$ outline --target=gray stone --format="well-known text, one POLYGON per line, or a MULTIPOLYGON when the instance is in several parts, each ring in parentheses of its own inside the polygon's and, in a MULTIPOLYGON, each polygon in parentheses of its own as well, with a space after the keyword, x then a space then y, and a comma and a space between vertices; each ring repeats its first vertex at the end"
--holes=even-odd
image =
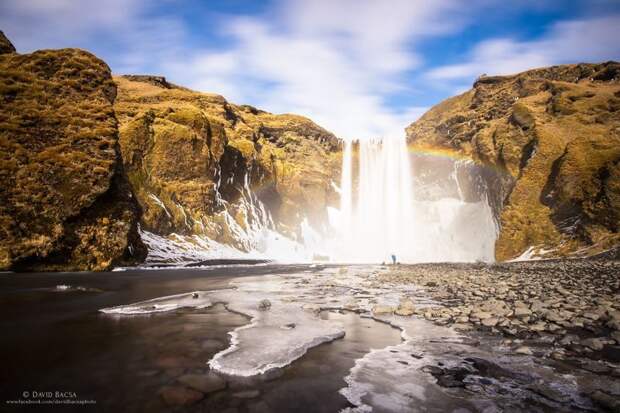
POLYGON ((604 346, 604 341, 599 338, 591 338, 587 339, 581 340, 581 345, 585 346, 595 351, 602 350, 604 346))
POLYGON ((514 312, 514 316, 517 317, 521 318, 528 317, 532 315, 532 311, 526 307, 523 307, 519 306, 521 307, 516 307, 514 312))
POLYGON ((545 330, 547 326, 545 322, 541 321, 538 322, 528 326, 527 328, 532 331, 539 332, 545 331, 545 330))
POLYGON ((606 393, 600 390, 597 390, 590 394, 590 398, 597 404, 612 412, 616 412, 620 411, 620 400, 617 396, 613 396, 606 393))
POLYGON ((497 325, 499 321, 497 318, 492 317, 490 318, 486 318, 482 320, 481 319, 481 324, 487 327, 493 327, 497 325))
POLYGON ((514 350, 514 353, 518 354, 527 355, 532 355, 533 353, 529 347, 525 346, 520 346, 514 350))
POLYGON ((545 319, 552 322, 556 322, 563 321, 564 319, 557 311, 553 310, 547 310, 549 311, 545 311, 543 315, 545 319))

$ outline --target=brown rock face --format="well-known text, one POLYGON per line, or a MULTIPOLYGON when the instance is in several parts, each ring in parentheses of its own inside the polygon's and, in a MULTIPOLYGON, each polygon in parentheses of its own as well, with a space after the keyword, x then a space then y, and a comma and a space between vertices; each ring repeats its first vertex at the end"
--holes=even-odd
POLYGON ((13 45, 10 41, 1 30, 0 33, 0 54, 15 53, 16 51, 15 47, 13 45))
POLYGON ((406 129, 410 144, 450 148, 461 152, 494 169, 486 177, 490 190, 490 200, 499 218, 501 230, 496 246, 496 257, 500 260, 514 258, 531 246, 553 250, 552 255, 592 254, 619 244, 618 224, 620 219, 620 63, 610 62, 601 64, 584 64, 557 66, 533 70, 512 76, 481 77, 470 91, 440 103, 406 129))
POLYGON ((115 109, 120 125, 120 143, 126 171, 143 210, 142 228, 157 234, 204 235, 216 241, 244 250, 249 248, 231 227, 231 218, 243 231, 252 225, 256 214, 248 210, 247 198, 256 197, 271 215, 278 230, 293 237, 298 233, 301 220, 306 216, 317 229, 326 223, 326 205, 337 199, 331 185, 340 166, 340 144, 335 137, 306 118, 292 115, 274 115, 251 107, 230 104, 222 96, 196 92, 170 84, 160 76, 124 76, 115 78, 118 89, 115 109))
POLYGON ((0 57, 0 268, 22 270, 106 270, 117 264, 128 264, 144 259, 145 249, 138 236, 136 227, 139 211, 123 172, 117 140, 117 124, 112 105, 116 90, 107 65, 89 53, 74 49, 38 51, 27 55, 4 53, 0 57))

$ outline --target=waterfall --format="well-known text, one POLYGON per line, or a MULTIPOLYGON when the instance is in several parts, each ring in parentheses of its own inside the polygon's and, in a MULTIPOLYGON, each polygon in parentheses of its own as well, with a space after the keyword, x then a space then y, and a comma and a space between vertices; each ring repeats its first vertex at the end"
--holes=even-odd
POLYGON ((476 261, 494 261, 494 243, 497 236, 497 227, 484 190, 479 190, 477 199, 466 201, 459 177, 460 168, 464 168, 463 173, 473 174, 474 164, 468 161, 451 161, 452 169, 438 182, 432 182, 423 189, 413 175, 412 158, 409 153, 405 137, 382 139, 346 143, 344 148, 340 191, 341 203, 334 225, 338 233, 336 240, 331 246, 330 256, 337 261, 356 262, 389 262, 393 253, 400 262, 476 261), (452 191, 447 193, 444 187, 450 187, 452 191))
POLYGON ((405 138, 400 139, 392 139, 360 141, 358 145, 359 173, 357 185, 353 185, 353 142, 346 142, 343 157, 340 218, 341 244, 337 255, 339 260, 370 262, 387 261, 392 254, 403 258, 407 257, 415 240, 415 232, 413 226, 414 218, 411 171, 405 138))

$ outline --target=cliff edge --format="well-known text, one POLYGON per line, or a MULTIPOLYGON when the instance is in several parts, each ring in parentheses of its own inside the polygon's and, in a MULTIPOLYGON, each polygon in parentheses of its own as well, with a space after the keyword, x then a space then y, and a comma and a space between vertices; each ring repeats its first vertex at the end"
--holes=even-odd
POLYGON ((608 63, 564 65, 532 70, 511 76, 492 76, 479 78, 470 91, 439 103, 406 129, 409 144, 451 148, 492 169, 487 177, 490 199, 501 227, 496 246, 496 258, 501 261, 516 258, 531 248, 537 249, 544 256, 580 256, 591 255, 619 245, 618 225, 620 217, 620 63, 608 63))

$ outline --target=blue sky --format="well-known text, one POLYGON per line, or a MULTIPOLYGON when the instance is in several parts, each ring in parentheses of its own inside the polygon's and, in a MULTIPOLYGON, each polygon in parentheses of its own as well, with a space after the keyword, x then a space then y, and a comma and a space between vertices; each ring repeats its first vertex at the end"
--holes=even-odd
POLYGON ((274 113, 290 112, 305 115, 343 138, 362 138, 402 134, 405 127, 431 106, 448 97, 468 89, 479 74, 508 74, 551 64, 620 60, 620 1, 523 0, 519 1, 465 0, 295 0, 253 1, 231 0, 200 1, 164 0, 1 0, 0 5, 0 27, 22 53, 42 48, 80 47, 91 51, 106 61, 115 73, 140 73, 164 75, 173 82, 202 91, 223 94, 230 102, 251 104, 274 113))

